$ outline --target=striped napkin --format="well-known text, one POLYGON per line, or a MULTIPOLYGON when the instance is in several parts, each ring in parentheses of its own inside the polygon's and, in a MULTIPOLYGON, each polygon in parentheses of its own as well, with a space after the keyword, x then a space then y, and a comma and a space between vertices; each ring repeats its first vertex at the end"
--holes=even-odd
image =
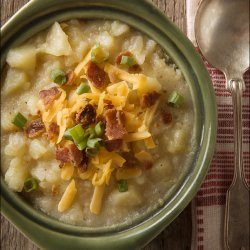
MULTIPOLYGON (((218 123, 217 140, 215 152, 209 171, 200 189, 192 202, 192 218, 193 222, 192 243, 192 250, 220 250, 224 249, 223 244, 224 217, 226 192, 230 185, 233 179, 234 159, 233 119, 233 111, 231 94, 225 88, 226 84, 224 74, 214 68, 203 58, 212 80, 215 92, 218 112, 218 123)), ((250 161, 249 144, 250 130, 249 126, 250 118, 250 105, 249 101, 250 93, 250 73, 249 71, 244 74, 246 89, 243 95, 243 108, 242 112, 243 128, 243 159, 245 170, 245 175, 249 185, 250 182, 250 161)), ((194 19, 200 0, 186 0, 187 20, 187 34, 190 40, 197 46, 194 34, 194 19)))

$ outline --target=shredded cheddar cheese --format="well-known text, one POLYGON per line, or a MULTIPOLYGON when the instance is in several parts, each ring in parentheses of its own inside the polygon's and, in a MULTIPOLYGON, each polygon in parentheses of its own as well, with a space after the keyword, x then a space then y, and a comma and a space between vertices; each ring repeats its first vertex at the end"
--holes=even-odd
POLYGON ((77 66, 74 71, 76 77, 81 78, 79 77, 85 73, 85 67, 87 63, 91 60, 91 50, 90 50, 85 57, 77 66))
POLYGON ((117 78, 119 79, 133 84, 133 89, 135 90, 137 89, 139 93, 140 94, 141 94, 153 91, 159 91, 161 90, 161 86, 159 82, 158 82, 156 78, 152 78, 147 76, 143 74, 131 74, 124 70, 122 70, 110 64, 106 64, 104 68, 105 71, 110 74, 111 72, 116 75, 117 78))
MULTIPOLYGON (((59 132, 56 138, 51 138, 51 143, 59 144, 64 141, 64 132, 75 125, 74 121, 76 113, 80 112, 90 103, 96 110, 96 116, 100 117, 104 115, 106 103, 110 103, 114 109, 122 111, 125 116, 125 128, 127 132, 122 139, 121 152, 131 152, 131 143, 134 144, 135 157, 140 161, 152 161, 152 155, 145 150, 155 148, 156 146, 150 132, 150 126, 155 114, 160 101, 143 111, 138 105, 138 99, 145 93, 152 91, 160 91, 161 87, 156 78, 152 78, 142 74, 131 74, 126 71, 108 63, 104 63, 104 71, 113 76, 106 88, 101 91, 95 87, 93 83, 89 81, 90 92, 79 94, 76 93, 76 89, 79 84, 81 78, 87 79, 86 74, 86 69, 91 59, 91 49, 74 70, 74 84, 70 85, 70 91, 66 92, 62 87, 57 89, 61 92, 60 96, 51 103, 49 109, 45 109, 42 103, 39 103, 39 109, 42 115, 42 119, 47 130, 52 122, 56 123, 59 128, 59 132), (135 149, 138 142, 146 145, 146 149, 135 149)), ((94 191, 90 206, 90 211, 95 214, 101 213, 102 202, 105 186, 109 185, 111 177, 113 173, 117 180, 134 178, 142 175, 142 170, 139 166, 129 167, 125 166, 126 159, 118 152, 113 151, 109 153, 102 144, 98 153, 90 158, 87 168, 84 170, 79 169, 74 171, 75 167, 71 164, 64 164, 61 170, 61 178, 64 180, 70 180, 73 176, 79 178, 83 181, 90 181, 94 187, 94 191)), ((72 180, 65 191, 58 206, 58 211, 63 212, 71 206, 77 191, 75 181, 72 180)))
POLYGON ((94 192, 91 202, 90 207, 90 211, 94 214, 99 214, 101 210, 102 202, 103 197, 105 189, 105 184, 103 184, 101 185, 95 186, 94 192))
POLYGON ((68 209, 71 205, 74 199, 77 192, 76 185, 75 187, 75 182, 73 179, 67 187, 58 205, 58 211, 61 212, 62 212, 68 209))
POLYGON ((131 142, 145 139, 151 137, 151 134, 147 131, 144 131, 140 132, 130 133, 124 137, 124 140, 127 142, 131 142))
POLYGON ((74 171, 74 166, 71 164, 65 164, 62 169, 61 172, 61 178, 64 180, 70 180, 72 178, 74 171))
POLYGON ((104 91, 101 95, 100 93, 98 104, 97 113, 96 111, 97 115, 101 115, 103 113, 104 103, 105 92, 104 91))
POLYGON ((145 151, 146 150, 141 150, 140 152, 135 154, 135 157, 140 161, 152 161, 152 155, 145 151))

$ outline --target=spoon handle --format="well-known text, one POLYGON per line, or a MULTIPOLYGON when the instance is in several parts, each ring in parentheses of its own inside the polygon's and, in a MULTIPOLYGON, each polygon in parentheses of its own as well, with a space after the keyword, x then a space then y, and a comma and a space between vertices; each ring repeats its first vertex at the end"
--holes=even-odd
POLYGON ((244 90, 244 83, 242 79, 231 79, 228 83, 228 88, 232 94, 233 102, 234 126, 234 150, 235 154, 234 163, 234 175, 232 183, 230 187, 227 192, 226 200, 225 217, 225 243, 227 249, 236 250, 245 250, 249 249, 249 188, 244 177, 242 154, 242 93, 244 90))

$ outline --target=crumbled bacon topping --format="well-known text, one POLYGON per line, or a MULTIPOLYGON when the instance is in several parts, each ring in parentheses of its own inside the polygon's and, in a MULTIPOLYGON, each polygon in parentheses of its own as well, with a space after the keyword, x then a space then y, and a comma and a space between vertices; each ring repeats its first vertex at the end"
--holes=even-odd
POLYGON ((74 143, 69 142, 62 147, 59 146, 56 151, 56 159, 62 162, 63 163, 70 163, 77 167, 78 165, 79 167, 83 160, 83 156, 82 151, 79 150, 74 143))
POLYGON ((105 105, 112 105, 112 101, 110 100, 104 99, 103 102, 105 105))
POLYGON ((134 55, 129 51, 127 51, 120 53, 116 58, 115 63, 116 61, 116 64, 120 65, 122 57, 122 56, 126 56, 130 57, 134 55))
POLYGON ((164 124, 169 124, 171 123, 173 119, 172 114, 167 111, 168 110, 162 109, 160 113, 161 119, 164 124))
POLYGON ((125 113, 124 115, 123 111, 117 110, 113 108, 114 109, 109 109, 104 112, 104 116, 106 125, 105 135, 107 136, 108 140, 111 140, 122 139, 127 133, 125 126, 125 113))
POLYGON ((88 78, 97 89, 102 89, 106 84, 108 76, 105 71, 94 63, 92 62, 90 62, 88 66, 86 74, 88 78))
POLYGON ((121 149, 122 145, 122 139, 116 139, 114 140, 106 140, 104 144, 106 149, 108 149, 106 150, 110 152, 115 151, 119 151, 117 150, 121 149))
POLYGON ((143 94, 140 100, 140 106, 143 108, 147 108, 155 104, 158 99, 159 99, 160 95, 158 92, 154 91, 152 92, 150 92, 143 94))
POLYGON ((73 84, 75 79, 75 75, 74 71, 70 71, 66 74, 67 80, 68 81, 64 84, 67 85, 72 85, 73 84))
POLYGON ((112 101, 108 100, 103 99, 105 100, 103 101, 104 103, 104 111, 108 110, 109 109, 113 109, 114 108, 114 104, 113 106, 112 101))
POLYGON ((33 138, 38 136, 45 132, 45 128, 44 124, 41 119, 37 119, 37 120, 32 121, 29 125, 25 131, 27 136, 30 138, 33 138))
POLYGON ((134 167, 140 165, 140 163, 136 157, 135 159, 134 153, 133 155, 132 151, 128 152, 124 152, 122 153, 122 157, 126 159, 126 161, 123 166, 126 167, 134 167))
POLYGON ((82 151, 82 154, 83 158, 80 165, 78 167, 81 172, 83 172, 87 170, 89 158, 87 156, 85 151, 82 151))
POLYGON ((143 169, 146 170, 151 169, 153 166, 153 162, 151 161, 145 161, 141 162, 143 169))
MULTIPOLYGON (((127 51, 120 53, 116 58, 116 64, 120 65, 122 58, 122 56, 126 56, 131 57, 134 55, 129 51, 127 51)), ((139 73, 142 71, 142 70, 139 64, 136 64, 128 68, 128 72, 132 74, 139 73)))
POLYGON ((56 123, 52 122, 49 126, 47 133, 48 133, 48 139, 52 139, 55 135, 58 135, 59 131, 59 127, 56 123))
POLYGON ((39 94, 40 99, 42 100, 45 107, 47 109, 52 102, 61 94, 61 90, 60 92, 57 87, 52 87, 52 88, 45 90, 40 91, 39 94))
POLYGON ((52 195, 55 196, 59 194, 59 186, 54 184, 53 184, 51 188, 52 195))
POLYGON ((96 111, 94 107, 90 104, 87 104, 80 112, 76 113, 75 119, 77 123, 79 123, 83 125, 83 126, 87 126, 95 122, 96 118, 96 111))
POLYGON ((142 69, 139 64, 136 64, 128 68, 128 72, 132 74, 139 73, 143 70, 142 69))

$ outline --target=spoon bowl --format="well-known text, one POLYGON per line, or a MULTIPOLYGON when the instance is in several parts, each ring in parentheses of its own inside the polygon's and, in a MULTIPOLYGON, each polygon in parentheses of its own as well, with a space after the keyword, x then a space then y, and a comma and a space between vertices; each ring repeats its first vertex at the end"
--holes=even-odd
POLYGON ((241 75, 246 71, 249 66, 249 0, 211 0, 207 1, 203 1, 198 10, 195 23, 195 32, 198 45, 208 61, 215 67, 222 71, 227 75, 241 75))

